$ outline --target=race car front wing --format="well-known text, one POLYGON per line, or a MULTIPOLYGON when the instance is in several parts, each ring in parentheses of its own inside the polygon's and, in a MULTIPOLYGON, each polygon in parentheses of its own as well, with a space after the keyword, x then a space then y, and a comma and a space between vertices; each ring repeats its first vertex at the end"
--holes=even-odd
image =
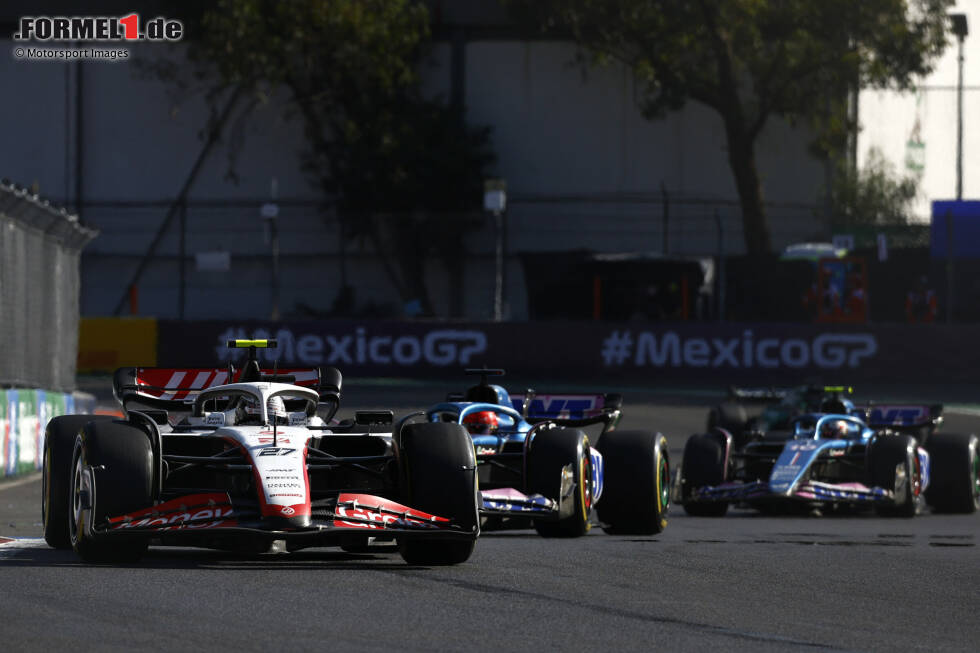
POLYGON ((527 495, 513 488, 504 488, 481 492, 481 514, 486 515, 538 517, 556 515, 560 506, 555 500, 547 498, 540 494, 527 495))
POLYGON ((692 498, 697 501, 748 502, 769 499, 795 499, 811 501, 818 501, 876 502, 894 499, 894 491, 879 487, 871 487, 858 483, 846 483, 836 484, 814 481, 809 481, 796 485, 789 493, 773 491, 768 481, 756 481, 745 483, 731 482, 718 485, 696 488, 692 494, 692 498))
POLYGON ((342 540, 344 535, 357 534, 388 535, 400 537, 426 536, 471 539, 478 533, 453 523, 450 519, 405 506, 389 499, 368 494, 346 493, 313 502, 311 526, 298 528, 277 528, 261 517, 257 502, 241 499, 234 499, 224 492, 206 492, 178 497, 148 508, 111 518, 104 524, 96 526, 91 534, 96 537, 133 536, 165 536, 171 541, 185 534, 190 539, 199 538, 204 531, 213 535, 258 534, 285 540, 315 540, 317 544, 330 545, 342 540))

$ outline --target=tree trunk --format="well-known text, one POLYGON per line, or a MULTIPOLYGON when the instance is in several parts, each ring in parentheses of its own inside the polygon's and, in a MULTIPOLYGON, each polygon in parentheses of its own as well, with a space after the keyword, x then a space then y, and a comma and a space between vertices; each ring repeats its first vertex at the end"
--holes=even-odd
POLYGON ((771 239, 769 226, 763 203, 761 184, 756 165, 753 139, 745 133, 745 126, 724 116, 728 143, 728 158, 735 180, 742 213, 744 237, 747 253, 751 255, 765 255, 771 252, 771 239))
POLYGON ((426 242, 425 217, 417 214, 390 214, 391 251, 401 270, 404 290, 403 302, 419 300, 423 316, 433 316, 434 312, 425 278, 425 270, 428 247, 426 242))
MULTIPOLYGON (((465 263, 466 257, 465 244, 462 237, 462 232, 455 232, 446 236, 446 242, 440 247, 439 258, 448 276, 448 283, 449 315, 453 318, 460 318, 464 316, 464 304, 465 300, 464 289, 465 263)), ((457 220, 463 220, 464 216, 459 216, 457 220)))
POLYGON ((754 140, 760 126, 753 132, 739 93, 739 79, 734 62, 730 41, 719 24, 718 5, 707 0, 701 0, 700 5, 709 36, 709 42, 715 54, 719 95, 714 102, 708 102, 721 116, 725 126, 729 161, 734 176, 742 210, 743 230, 746 248, 749 255, 765 255, 770 253, 771 247, 769 230, 763 207, 761 185, 756 167, 754 147, 754 140))

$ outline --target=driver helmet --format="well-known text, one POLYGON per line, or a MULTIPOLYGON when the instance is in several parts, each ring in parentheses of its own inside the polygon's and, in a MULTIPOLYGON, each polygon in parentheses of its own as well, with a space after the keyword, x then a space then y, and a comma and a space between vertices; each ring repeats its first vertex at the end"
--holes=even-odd
POLYGON ((242 425, 257 425, 262 424, 262 413, 260 404, 258 399, 249 395, 245 395, 235 411, 237 412, 235 423, 242 425))
POLYGON ((268 399, 267 404, 267 413, 270 424, 289 425, 289 416, 287 412, 282 398, 278 396, 273 396, 268 399))
POLYGON ((832 439, 841 439, 847 436, 849 429, 847 421, 842 419, 838 419, 836 420, 829 420, 822 424, 820 436, 823 438, 832 439))
POLYGON ((496 433, 499 425, 497 415, 492 411, 477 411, 466 415, 463 420, 463 424, 471 434, 478 435, 486 435, 496 433))

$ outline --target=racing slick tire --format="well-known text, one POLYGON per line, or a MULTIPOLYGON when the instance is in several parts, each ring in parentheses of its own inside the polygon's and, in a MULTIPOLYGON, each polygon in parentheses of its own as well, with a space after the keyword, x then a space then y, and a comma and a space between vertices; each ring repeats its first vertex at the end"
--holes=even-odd
POLYGON ((720 517, 726 514, 729 503, 722 501, 695 501, 690 498, 695 488, 718 485, 724 482, 726 477, 725 460, 725 452, 721 443, 708 434, 696 434, 689 437, 684 450, 681 472, 681 494, 685 511, 688 515, 703 517, 720 517))
POLYGON ((534 528, 543 537, 578 537, 586 534, 591 528, 590 521, 593 495, 590 444, 588 437, 582 430, 558 427, 538 431, 534 434, 526 458, 528 494, 540 494, 548 498, 558 500, 564 509, 565 515, 556 520, 533 520, 534 528), (562 497, 562 476, 566 467, 571 467, 575 487, 570 497, 562 497), (566 509, 570 500, 571 510, 566 509))
POLYGON ((90 422, 84 426, 75 438, 71 466, 71 507, 68 513, 69 532, 72 548, 85 562, 132 562, 138 560, 147 549, 147 539, 127 535, 111 537, 93 535, 88 531, 93 527, 102 526, 106 519, 151 506, 153 502, 153 482, 154 459, 150 441, 143 431, 124 422, 115 420, 90 422), (87 466, 93 466, 90 484, 84 470, 87 466), (91 508, 86 510, 86 500, 91 508))
POLYGON ((46 426, 43 453, 42 480, 42 519, 44 538, 48 545, 57 549, 71 549, 68 520, 68 514, 71 509, 72 456, 76 437, 81 429, 86 423, 99 420, 104 421, 111 420, 112 416, 78 415, 65 415, 52 418, 46 426))
POLYGON ((915 516, 917 509, 917 501, 921 486, 921 471, 916 453, 917 441, 914 437, 907 435, 887 435, 876 437, 869 446, 867 455, 868 469, 870 475, 869 486, 895 490, 895 502, 880 502, 875 507, 877 513, 884 516, 909 518, 915 516), (897 477, 897 470, 902 467, 904 482, 897 477))
POLYGON ((596 504, 597 514, 605 532, 611 534, 653 535, 662 532, 667 524, 667 514, 669 507, 670 479, 667 440, 662 434, 649 431, 614 431, 603 434, 597 446, 603 457, 603 485, 602 496, 596 504))
POLYGON ((740 403, 732 401, 726 401, 713 408, 709 411, 706 430, 711 431, 714 427, 722 428, 729 431, 735 436, 740 435, 747 425, 748 417, 745 407, 740 403))
POLYGON ((980 508, 980 442, 975 434, 961 434, 933 433, 928 441, 926 448, 930 456, 930 471, 929 485, 925 492, 926 501, 934 511, 952 513, 974 513, 980 508))
POLYGON ((418 565, 452 565, 464 562, 471 556, 479 531, 479 496, 475 453, 472 438, 463 426, 452 423, 425 423, 406 425, 400 434, 399 451, 403 503, 409 507, 447 518, 464 529, 473 532, 470 539, 458 539, 407 537, 398 539, 399 553, 407 563, 418 565))

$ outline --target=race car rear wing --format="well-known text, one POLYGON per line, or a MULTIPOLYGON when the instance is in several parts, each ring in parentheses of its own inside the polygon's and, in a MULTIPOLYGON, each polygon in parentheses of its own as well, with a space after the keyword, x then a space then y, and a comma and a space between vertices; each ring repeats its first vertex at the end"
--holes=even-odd
POLYGON ((530 420, 537 419, 581 419, 594 417, 620 410, 622 405, 622 395, 607 393, 578 393, 544 394, 530 392, 530 393, 510 395, 514 409, 530 420), (527 411, 524 404, 528 400, 527 411))
POLYGON ((762 388, 742 388, 734 386, 729 386, 728 391, 728 398, 747 403, 767 403, 781 400, 787 396, 791 389, 785 388, 768 387, 762 388))
POLYGON ((785 387, 746 387, 728 386, 728 398, 737 400, 746 403, 768 403, 782 400, 793 392, 802 390, 805 394, 818 395, 848 395, 853 393, 853 387, 841 385, 828 386, 811 385, 807 386, 785 387))
POLYGON ((873 428, 886 428, 899 431, 906 430, 917 430, 923 427, 937 428, 943 421, 943 404, 928 405, 922 404, 870 404, 863 408, 866 423, 873 428))
MULTIPOLYGON (((113 391, 116 398, 124 407, 130 402, 136 401, 143 405, 168 410, 177 410, 193 403, 200 392, 216 386, 243 381, 243 376, 249 375, 229 364, 229 368, 180 368, 126 367, 117 369, 113 377, 113 391)), ((287 383, 311 388, 321 393, 339 394, 339 383, 324 383, 319 368, 290 368, 274 370, 259 370, 258 378, 244 379, 248 380, 287 383)))

